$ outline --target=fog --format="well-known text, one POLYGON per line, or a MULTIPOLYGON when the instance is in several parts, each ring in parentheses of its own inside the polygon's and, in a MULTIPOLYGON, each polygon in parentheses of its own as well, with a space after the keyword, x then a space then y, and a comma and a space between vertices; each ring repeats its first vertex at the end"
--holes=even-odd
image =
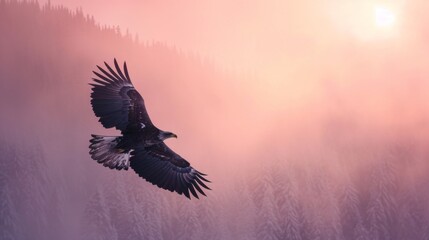
POLYGON ((98 1, 53 1, 49 4, 30 2, 0 1, 0 107, 1 111, 0 232, 2 239, 338 239, 429 239, 429 193, 426 186, 429 181, 429 49, 426 45, 428 33, 425 25, 427 2, 353 1, 234 1, 189 1, 173 2, 129 0, 108 5, 98 1), (176 133, 180 138, 167 140, 167 144, 213 181, 207 198, 191 199, 158 188, 140 178, 132 171, 113 171, 98 164, 88 155, 90 134, 119 134, 114 130, 102 128, 90 107, 90 83, 95 66, 113 62, 113 58, 127 62, 132 81, 144 98, 152 120, 159 128, 176 133), (394 22, 384 26, 373 12, 379 7, 394 14, 394 22))

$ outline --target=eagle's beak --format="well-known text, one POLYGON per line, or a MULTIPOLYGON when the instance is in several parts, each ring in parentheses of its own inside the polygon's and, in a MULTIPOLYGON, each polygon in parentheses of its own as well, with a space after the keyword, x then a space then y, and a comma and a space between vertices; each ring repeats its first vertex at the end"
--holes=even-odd
POLYGON ((172 136, 173 137, 177 139, 179 137, 177 135, 173 133, 172 136))

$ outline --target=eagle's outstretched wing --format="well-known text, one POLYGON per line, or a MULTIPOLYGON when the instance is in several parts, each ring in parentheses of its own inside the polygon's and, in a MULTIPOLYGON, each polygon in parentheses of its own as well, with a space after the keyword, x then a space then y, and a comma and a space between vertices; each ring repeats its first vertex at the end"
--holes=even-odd
POLYGON ((169 148, 164 142, 148 147, 139 147, 131 154, 133 155, 130 160, 130 165, 140 177, 145 179, 158 187, 179 193, 181 196, 182 192, 186 197, 190 198, 190 191, 194 197, 198 198, 197 190, 201 194, 206 195, 201 187, 211 190, 210 188, 203 183, 206 182, 211 182, 204 178, 204 174, 192 168, 188 162, 169 148))
POLYGON ((91 105, 96 116, 100 118, 99 120, 105 128, 110 128, 114 127, 123 132, 128 128, 147 126, 153 126, 146 110, 143 98, 137 91, 132 84, 127 69, 126 63, 124 61, 124 74, 121 70, 115 58, 114 62, 116 73, 106 62, 105 65, 108 71, 98 66, 97 66, 101 73, 95 72, 93 73, 99 78, 93 78, 94 83, 89 84, 93 86, 91 96, 91 105))

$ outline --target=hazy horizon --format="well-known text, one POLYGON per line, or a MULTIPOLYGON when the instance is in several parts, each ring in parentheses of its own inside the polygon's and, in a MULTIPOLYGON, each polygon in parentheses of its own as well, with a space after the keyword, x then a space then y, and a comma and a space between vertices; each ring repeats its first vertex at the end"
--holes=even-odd
POLYGON ((179 3, 166 1, 114 1, 107 5, 99 1, 51 1, 51 6, 29 2, 0 1, 0 110, 0 157, 0 238, 13 239, 290 239, 298 240, 327 239, 427 240, 429 236, 429 161, 429 56, 426 8, 429 4, 422 1, 343 1, 337 0, 309 1, 184 1, 179 3), (127 62, 132 81, 144 98, 151 119, 159 128, 176 133, 180 138, 167 140, 167 144, 213 181, 207 198, 188 200, 184 197, 158 188, 140 178, 132 171, 113 171, 91 160, 88 151, 90 134, 117 135, 118 131, 103 129, 91 109, 89 83, 97 64, 112 63, 113 59, 127 62), (131 34, 138 33, 140 42, 125 33, 129 27, 131 34), (82 4, 83 13, 74 9, 82 4), (58 8, 56 4, 63 4, 68 8, 58 8))

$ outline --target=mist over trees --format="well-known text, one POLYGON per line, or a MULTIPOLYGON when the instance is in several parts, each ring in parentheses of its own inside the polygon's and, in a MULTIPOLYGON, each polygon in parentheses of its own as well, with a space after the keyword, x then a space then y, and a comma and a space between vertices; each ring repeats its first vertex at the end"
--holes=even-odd
MULTIPOLYGON (((118 27, 108 27, 101 25, 80 10, 73 11, 59 6, 39 5, 35 2, 0 1, 0 239, 288 239, 295 240, 328 239, 378 240, 429 239, 429 152, 428 109, 421 109, 421 125, 410 127, 398 124, 398 129, 391 129, 390 125, 365 127, 366 119, 342 107, 341 99, 316 98, 320 112, 309 114, 315 109, 292 112, 268 122, 264 121, 261 101, 255 93, 251 81, 262 81, 247 75, 228 72, 203 57, 157 42, 143 42, 118 27), (93 115, 89 102, 91 72, 97 65, 115 58, 128 64, 132 80, 145 99, 152 120, 163 129, 178 133, 179 140, 166 143, 208 175, 213 182, 207 198, 190 201, 182 196, 159 189, 140 178, 133 172, 115 171, 105 168, 91 160, 88 153, 90 133, 115 134, 113 130, 104 130, 93 115), (289 117, 297 122, 283 120, 289 117)), ((333 95, 338 89, 325 80, 326 95, 333 95)))

